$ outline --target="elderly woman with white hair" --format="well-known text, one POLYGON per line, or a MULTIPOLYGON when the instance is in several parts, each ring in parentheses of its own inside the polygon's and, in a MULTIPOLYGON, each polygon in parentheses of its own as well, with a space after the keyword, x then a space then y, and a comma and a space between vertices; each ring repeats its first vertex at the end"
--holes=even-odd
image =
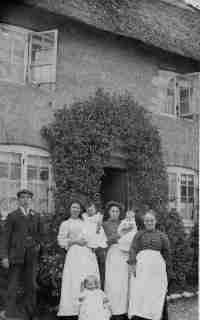
POLYGON ((130 289, 129 318, 136 320, 142 320, 146 319, 151 320, 159 320, 162 318, 168 286, 167 270, 170 266, 171 255, 170 252, 170 246, 168 238, 166 234, 156 229, 156 214, 152 209, 144 215, 144 225, 145 229, 137 232, 131 244, 129 255, 129 263, 132 275, 131 278, 130 289))

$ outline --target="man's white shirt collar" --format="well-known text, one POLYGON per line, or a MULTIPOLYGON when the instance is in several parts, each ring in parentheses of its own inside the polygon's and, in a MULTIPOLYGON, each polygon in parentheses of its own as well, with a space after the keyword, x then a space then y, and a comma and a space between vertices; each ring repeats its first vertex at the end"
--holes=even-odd
POLYGON ((25 216, 29 215, 29 214, 33 215, 33 211, 29 208, 27 210, 23 209, 25 208, 20 206, 20 209, 25 216))

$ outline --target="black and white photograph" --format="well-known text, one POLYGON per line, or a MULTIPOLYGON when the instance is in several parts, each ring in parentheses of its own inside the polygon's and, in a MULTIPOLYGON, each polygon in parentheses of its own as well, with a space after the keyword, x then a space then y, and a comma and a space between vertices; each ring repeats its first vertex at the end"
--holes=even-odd
POLYGON ((0 7, 0 320, 199 320, 199 224, 200 174, 200 0, 1 0, 0 7))

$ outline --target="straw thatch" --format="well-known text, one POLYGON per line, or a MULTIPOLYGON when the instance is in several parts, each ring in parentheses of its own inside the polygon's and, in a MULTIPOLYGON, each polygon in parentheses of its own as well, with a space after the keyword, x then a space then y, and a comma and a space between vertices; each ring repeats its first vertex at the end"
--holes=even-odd
POLYGON ((182 8, 160 0, 23 0, 24 3, 43 8, 56 13, 64 15, 68 17, 73 18, 100 29, 136 39, 153 46, 188 57, 192 58, 196 60, 200 60, 200 11, 196 10, 182 8))

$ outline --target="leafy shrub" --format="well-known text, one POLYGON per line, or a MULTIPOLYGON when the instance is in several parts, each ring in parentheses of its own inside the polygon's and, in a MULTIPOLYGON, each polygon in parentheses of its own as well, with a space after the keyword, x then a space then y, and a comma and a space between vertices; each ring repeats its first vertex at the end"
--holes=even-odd
POLYGON ((62 272, 63 269, 65 253, 64 250, 60 249, 57 244, 57 227, 55 223, 55 215, 53 216, 49 216, 43 217, 43 224, 45 225, 43 239, 40 261, 38 273, 38 281, 39 287, 38 296, 39 308, 41 313, 44 312, 49 311, 58 305, 58 298, 60 293, 62 272))
POLYGON ((83 101, 73 103, 70 107, 65 106, 61 109, 56 111, 52 123, 42 129, 42 134, 48 144, 51 155, 56 185, 55 197, 56 211, 61 221, 65 214, 70 200, 77 197, 85 201, 92 198, 99 205, 101 201, 100 188, 105 165, 111 157, 113 150, 120 149, 127 157, 127 168, 129 172, 134 178, 134 192, 131 194, 133 203, 139 207, 145 204, 155 208, 165 207, 167 200, 167 184, 166 173, 162 157, 161 143, 158 131, 152 124, 151 120, 151 116, 143 107, 138 105, 130 95, 112 95, 99 89, 94 95, 83 101))
POLYGON ((188 283, 192 285, 192 286, 196 286, 198 285, 199 267, 198 261, 199 259, 199 226, 198 222, 196 222, 190 235, 189 242, 190 240, 191 247, 193 250, 193 256, 190 269, 187 276, 188 283))
POLYGON ((188 235, 186 234, 184 226, 181 218, 178 212, 174 208, 168 212, 160 213, 159 220, 160 228, 167 233, 170 241, 172 256, 172 267, 170 277, 170 282, 169 291, 183 291, 187 283, 187 275, 191 267, 193 252, 192 248, 188 239, 188 235))

